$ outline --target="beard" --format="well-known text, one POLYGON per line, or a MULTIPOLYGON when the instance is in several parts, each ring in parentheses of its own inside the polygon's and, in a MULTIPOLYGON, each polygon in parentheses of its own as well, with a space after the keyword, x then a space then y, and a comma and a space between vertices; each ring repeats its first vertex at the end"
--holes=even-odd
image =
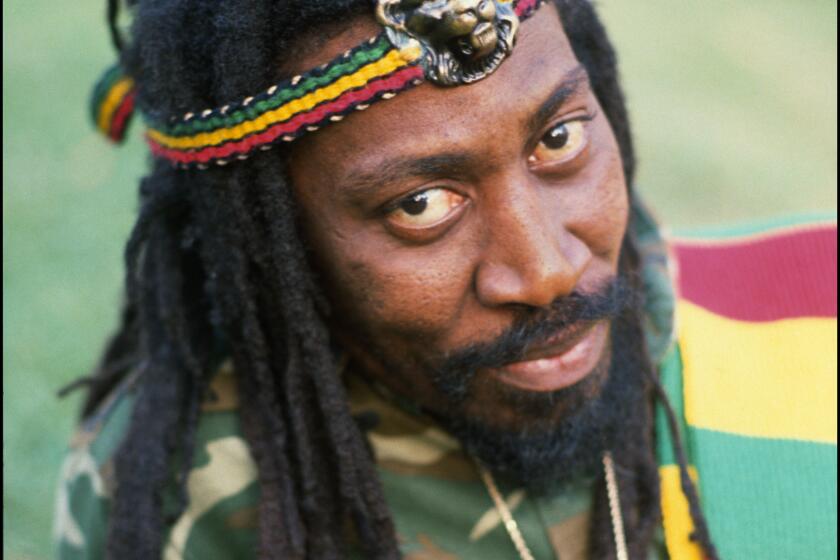
POLYGON ((647 392, 646 368, 650 368, 641 328, 641 296, 638 283, 620 274, 591 293, 575 292, 517 322, 495 340, 461 349, 425 365, 447 405, 429 413, 463 444, 465 451, 501 478, 536 491, 566 484, 597 472, 604 452, 639 439, 645 429, 647 392), (595 368, 583 379, 572 386, 548 393, 522 390, 505 383, 488 371, 521 360, 531 346, 539 344, 572 325, 610 321, 610 339, 595 368), (500 410, 512 421, 500 422, 500 410))

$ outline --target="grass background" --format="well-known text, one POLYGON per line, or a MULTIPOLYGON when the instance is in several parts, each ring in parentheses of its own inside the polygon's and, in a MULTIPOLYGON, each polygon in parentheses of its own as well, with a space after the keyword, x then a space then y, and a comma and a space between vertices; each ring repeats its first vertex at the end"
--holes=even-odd
MULTIPOLYGON (((101 70, 114 60, 103 21, 104 2, 55 3, 44 0, 6 0, 3 4, 3 108, 6 119, 3 130, 4 372, 3 414, 4 512, 4 557, 16 559, 39 559, 51 557, 50 528, 55 479, 79 403, 79 395, 60 401, 54 396, 57 388, 89 370, 116 319, 120 295, 121 251, 134 215, 136 185, 146 159, 136 126, 125 149, 111 149, 91 131, 86 114, 88 90, 101 70)), ((639 187, 664 221, 675 228, 759 220, 797 213, 836 211, 837 144, 836 65, 837 6, 833 0, 740 0, 639 1, 601 0, 601 12, 618 48, 640 157, 639 187)))

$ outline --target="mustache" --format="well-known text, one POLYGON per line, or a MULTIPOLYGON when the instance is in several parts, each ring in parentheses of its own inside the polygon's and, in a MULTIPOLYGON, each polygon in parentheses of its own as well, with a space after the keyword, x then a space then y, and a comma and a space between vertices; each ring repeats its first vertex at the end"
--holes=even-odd
POLYGON ((634 281, 624 273, 604 280, 594 291, 586 293, 576 290, 567 296, 557 299, 548 307, 537 309, 515 321, 511 326, 491 341, 476 343, 448 353, 434 369, 434 381, 443 392, 456 400, 461 400, 466 394, 467 386, 478 370, 498 368, 522 360, 528 348, 546 341, 566 329, 578 323, 615 319, 625 312, 637 309, 641 303, 640 291, 634 281))

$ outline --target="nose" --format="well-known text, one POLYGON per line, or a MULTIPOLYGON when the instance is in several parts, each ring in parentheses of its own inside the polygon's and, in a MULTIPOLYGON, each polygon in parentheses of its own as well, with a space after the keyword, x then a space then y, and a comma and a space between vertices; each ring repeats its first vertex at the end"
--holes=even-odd
POLYGON ((569 295, 575 288, 592 258, 592 253, 587 244, 568 229, 563 223, 562 217, 541 201, 539 194, 532 189, 519 189, 486 216, 487 242, 480 262, 475 273, 475 288, 479 301, 486 306, 522 305, 532 307, 546 307, 558 298, 569 295))

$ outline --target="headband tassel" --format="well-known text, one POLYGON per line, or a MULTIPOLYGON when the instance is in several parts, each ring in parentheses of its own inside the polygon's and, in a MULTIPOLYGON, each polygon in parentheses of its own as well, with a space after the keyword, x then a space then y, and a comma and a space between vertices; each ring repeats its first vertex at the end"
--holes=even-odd
POLYGON ((118 64, 109 68, 96 83, 91 99, 90 111, 94 125, 99 131, 113 142, 119 144, 123 142, 128 125, 134 112, 135 103, 135 89, 133 79, 125 74, 120 65, 118 64))

